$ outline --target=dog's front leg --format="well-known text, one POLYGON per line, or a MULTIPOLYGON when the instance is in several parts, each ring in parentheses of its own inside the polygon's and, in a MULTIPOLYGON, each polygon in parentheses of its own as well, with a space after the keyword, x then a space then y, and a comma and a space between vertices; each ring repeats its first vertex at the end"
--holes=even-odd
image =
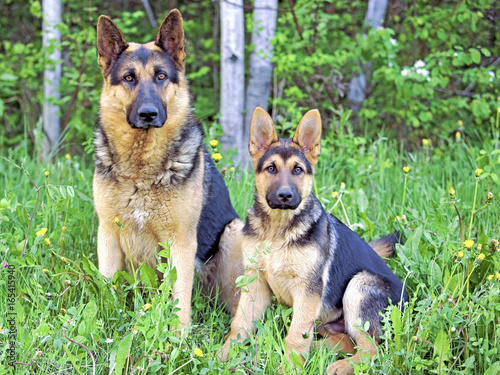
POLYGON ((193 234, 190 239, 188 235, 183 238, 172 239, 170 240, 171 248, 171 256, 172 266, 175 267, 177 275, 177 279, 172 288, 174 301, 179 298, 179 301, 177 307, 181 308, 178 314, 181 329, 185 329, 190 325, 191 319, 191 301, 195 264, 195 259, 197 248, 196 234, 193 234))
POLYGON ((112 277, 116 271, 122 269, 124 262, 124 254, 121 248, 118 227, 115 223, 106 223, 101 220, 98 229, 98 237, 97 250, 98 254, 99 270, 101 274, 107 277, 112 277))
POLYGON ((311 294, 304 290, 304 293, 294 296, 293 305, 293 313, 292 320, 288 334, 285 339, 286 349, 289 360, 293 352, 297 353, 301 361, 304 362, 304 358, 302 353, 308 353, 314 334, 314 324, 320 313, 322 300, 320 294, 311 294))
MULTIPOLYGON (((261 318, 271 302, 272 292, 267 282, 261 275, 257 275, 257 278, 247 286, 248 292, 243 288, 235 315, 231 325, 231 329, 223 347, 222 352, 219 357, 221 361, 226 361, 232 342, 237 341, 241 342, 249 336, 249 334, 254 332, 255 328, 254 321, 261 318)), ((248 277, 254 276, 256 271, 252 269, 244 273, 248 277)))

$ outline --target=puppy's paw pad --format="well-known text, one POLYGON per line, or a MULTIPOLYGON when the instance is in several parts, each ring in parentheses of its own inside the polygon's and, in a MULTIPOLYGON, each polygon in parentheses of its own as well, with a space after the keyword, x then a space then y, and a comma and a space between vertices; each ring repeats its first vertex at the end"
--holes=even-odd
POLYGON ((351 374, 354 370, 350 363, 346 360, 344 359, 335 362, 328 367, 327 370, 327 375, 346 375, 351 374))

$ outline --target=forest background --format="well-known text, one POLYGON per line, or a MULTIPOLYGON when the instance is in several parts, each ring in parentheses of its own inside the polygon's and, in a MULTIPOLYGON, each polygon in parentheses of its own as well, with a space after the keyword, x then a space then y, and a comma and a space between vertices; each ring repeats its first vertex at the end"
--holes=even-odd
MULTIPOLYGON (((322 151, 315 182, 315 193, 326 207, 367 240, 399 228, 408 238, 389 265, 405 281, 412 300, 404 315, 393 309, 385 315, 386 339, 374 361, 356 368, 357 373, 484 373, 490 375, 500 373, 500 286, 500 264, 497 240, 500 236, 500 207, 498 200, 500 161, 499 131, 500 99, 500 8, 495 0, 457 1, 436 0, 388 1, 379 24, 370 23, 369 6, 381 1, 331 0, 292 0, 276 2, 276 28, 272 42, 269 98, 264 101, 282 136, 289 136, 306 110, 319 108, 324 128, 322 151), (353 86, 363 76, 367 80, 356 96, 353 86)), ((0 22, 0 156, 0 259, 3 263, 0 280, 0 373, 84 373, 161 372, 168 373, 273 373, 283 359, 283 340, 292 310, 274 304, 249 346, 236 352, 233 361, 223 365, 214 360, 228 327, 229 317, 198 293, 193 299, 195 332, 185 341, 163 327, 175 326, 167 282, 159 285, 145 267, 135 276, 122 271, 110 283, 96 272, 95 238, 97 221, 92 207, 93 134, 103 77, 96 61, 95 28, 99 14, 107 14, 118 24, 128 41, 147 42, 155 38, 157 27, 171 8, 178 8, 183 15, 187 50, 186 69, 196 115, 205 127, 207 147, 223 157, 217 166, 224 173, 236 211, 243 217, 251 204, 253 177, 240 164, 245 145, 245 119, 227 127, 223 124, 222 45, 221 25, 227 18, 221 6, 237 2, 242 16, 243 55, 238 55, 245 70, 234 79, 244 82, 237 95, 244 97, 251 77, 250 57, 262 50, 252 42, 257 1, 98 1, 86 0, 62 1, 61 44, 42 47, 42 2, 2 0, 0 22), (44 100, 43 71, 60 63, 62 72, 57 96, 46 99, 58 109, 60 138, 51 141, 42 118, 44 100), (9 350, 14 343, 17 366, 9 366, 9 350), (240 144, 227 139, 228 129, 235 133, 240 144), (48 56, 60 49, 61 57, 55 62, 48 56), (15 324, 8 323, 7 311, 15 315, 15 324), (208 142, 220 140, 213 148, 208 142)), ((322 348, 312 352, 306 364, 307 373, 321 373, 338 355, 322 348)))

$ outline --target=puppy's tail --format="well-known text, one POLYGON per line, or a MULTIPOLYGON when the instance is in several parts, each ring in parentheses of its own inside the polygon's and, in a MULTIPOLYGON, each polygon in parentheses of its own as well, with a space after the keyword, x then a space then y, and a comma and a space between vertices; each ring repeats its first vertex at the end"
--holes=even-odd
POLYGON ((391 234, 369 242, 369 244, 378 255, 384 259, 389 258, 393 256, 395 252, 395 243, 402 243, 403 239, 402 233, 398 231, 391 234))

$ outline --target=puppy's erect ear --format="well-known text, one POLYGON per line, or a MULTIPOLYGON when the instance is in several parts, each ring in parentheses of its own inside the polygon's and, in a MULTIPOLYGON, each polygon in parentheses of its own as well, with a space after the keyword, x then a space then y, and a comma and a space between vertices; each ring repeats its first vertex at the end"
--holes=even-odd
POLYGON ((183 22, 181 14, 177 9, 173 9, 169 13, 161 25, 158 32, 155 42, 155 44, 170 55, 179 70, 183 70, 185 58, 186 57, 184 45, 184 39, 183 22))
POLYGON ((313 165, 315 165, 320 154, 321 144, 320 146, 321 136, 321 119, 319 111, 315 109, 316 110, 311 110, 305 114, 299 123, 293 138, 293 141, 300 146, 307 160, 313 165))
POLYGON ((119 29, 111 19, 106 16, 102 15, 98 18, 97 29, 97 54, 98 62, 104 72, 111 67, 111 66, 116 60, 120 53, 121 53, 129 46, 119 29))
POLYGON ((278 141, 278 139, 273 122, 269 114, 264 109, 257 107, 254 111, 250 127, 250 138, 249 149, 252 159, 259 159, 268 151, 271 144, 278 141))

